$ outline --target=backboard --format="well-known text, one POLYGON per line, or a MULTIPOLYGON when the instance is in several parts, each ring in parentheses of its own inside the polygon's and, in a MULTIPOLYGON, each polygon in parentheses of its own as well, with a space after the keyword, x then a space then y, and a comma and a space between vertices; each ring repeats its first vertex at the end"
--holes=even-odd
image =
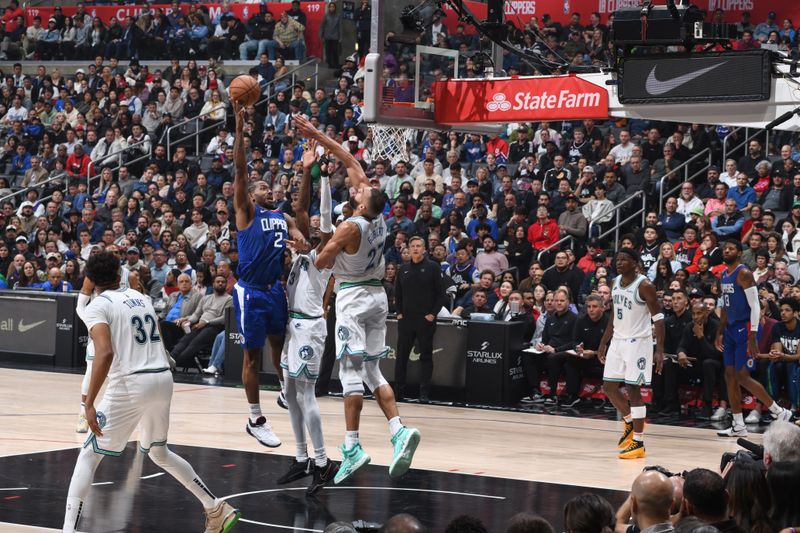
MULTIPOLYGON (((434 122, 434 111, 435 105, 432 88, 434 81, 457 78, 463 69, 468 56, 439 42, 440 46, 436 46, 439 34, 431 22, 437 9, 436 2, 421 2, 417 0, 370 0, 372 16, 370 49, 365 59, 365 87, 363 116, 364 122, 419 129, 446 130, 451 128, 434 122), (416 31, 407 21, 412 17, 422 22, 416 31)), ((497 133, 502 127, 497 124, 468 125, 463 131, 482 133, 497 133)))

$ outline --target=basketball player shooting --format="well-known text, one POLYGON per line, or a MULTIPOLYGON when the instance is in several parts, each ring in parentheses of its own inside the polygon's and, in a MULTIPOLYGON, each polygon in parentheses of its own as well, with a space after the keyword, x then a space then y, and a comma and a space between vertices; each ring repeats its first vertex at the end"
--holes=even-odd
POLYGON ((632 459, 646 457, 643 437, 646 414, 646 407, 642 398, 640 386, 650 385, 654 361, 657 373, 661 374, 663 365, 664 321, 654 286, 645 276, 638 273, 639 257, 637 252, 630 248, 621 248, 617 254, 616 268, 619 275, 613 280, 612 297, 612 306, 613 319, 609 322, 601 341, 597 359, 604 364, 603 387, 605 394, 622 416, 624 423, 623 434, 618 443, 620 459, 632 459), (620 386, 625 383, 629 401, 623 396, 620 386), (656 342, 654 350, 652 321, 654 326, 656 342))
POLYGON ((389 350, 385 343, 388 302, 381 282, 384 272, 383 250, 387 231, 382 215, 385 200, 381 191, 371 187, 360 163, 340 145, 314 128, 308 120, 299 114, 295 119, 296 128, 306 138, 315 140, 345 164, 352 189, 350 200, 354 215, 339 225, 332 238, 317 256, 316 265, 319 269, 331 268, 339 288, 336 304, 336 347, 344 396, 346 427, 345 443, 340 447, 343 459, 334 481, 339 484, 354 474, 357 469, 370 462, 370 458, 361 447, 358 434, 365 382, 373 394, 388 421, 394 453, 389 469, 390 476, 399 477, 408 471, 420 439, 419 430, 403 426, 398 411, 393 390, 380 372, 379 360, 387 355, 389 350))
POLYGON ((117 457, 122 454, 133 431, 139 426, 139 449, 157 465, 173 476, 200 500, 206 511, 206 533, 223 533, 229 531, 238 520, 241 512, 214 496, 195 472, 190 464, 167 447, 167 441, 173 382, 168 359, 160 338, 155 311, 147 298, 132 288, 120 288, 119 259, 109 252, 102 252, 88 259, 86 275, 94 284, 97 296, 84 310, 83 318, 94 344, 94 363, 86 400, 85 413, 91 432, 78 456, 68 492, 63 528, 66 533, 74 532, 80 520, 84 502, 90 490, 95 471, 105 456, 117 457), (97 409, 93 406, 107 376, 108 384, 105 394, 97 409))
POLYGON ((278 447, 281 443, 262 414, 260 404, 258 371, 265 339, 269 340, 273 363, 281 378, 280 361, 287 319, 287 303, 284 289, 280 282, 286 248, 290 238, 301 248, 308 246, 292 217, 273 208, 272 189, 262 180, 249 183, 243 137, 243 107, 234 100, 236 128, 234 147, 234 200, 239 260, 237 272, 238 279, 233 292, 233 300, 239 331, 242 337, 244 356, 242 378, 250 411, 246 431, 266 447, 278 447))
POLYGON ((729 401, 733 415, 732 426, 718 433, 719 436, 736 437, 745 437, 748 433, 742 414, 741 395, 740 387, 744 387, 768 407, 772 418, 787 421, 792 417, 791 411, 780 407, 757 380, 753 379, 750 373, 755 367, 755 358, 758 353, 757 340, 761 309, 758 292, 752 272, 745 265, 741 264, 742 244, 737 240, 728 240, 723 246, 723 260, 727 266, 721 277, 721 290, 723 302, 715 346, 722 352, 729 401))
MULTIPOLYGON (((315 264, 316 259, 333 234, 331 215, 331 194, 326 162, 320 164, 320 240, 316 248, 308 253, 299 253, 293 261, 286 285, 289 311, 289 319, 281 361, 284 376, 285 394, 296 445, 295 459, 287 472, 277 480, 277 484, 285 484, 313 474, 312 482, 307 491, 308 496, 320 491, 324 485, 333 480, 338 466, 327 457, 319 408, 315 394, 315 386, 318 376, 327 333, 327 327, 323 307, 323 298, 331 276, 331 269, 318 269, 315 264), (314 459, 308 457, 306 441, 306 428, 310 436, 314 449, 314 459)), ((309 212, 311 193, 311 170, 318 161, 316 141, 310 139, 302 156, 303 172, 298 198, 294 206, 295 218, 299 230, 311 241, 309 212)))

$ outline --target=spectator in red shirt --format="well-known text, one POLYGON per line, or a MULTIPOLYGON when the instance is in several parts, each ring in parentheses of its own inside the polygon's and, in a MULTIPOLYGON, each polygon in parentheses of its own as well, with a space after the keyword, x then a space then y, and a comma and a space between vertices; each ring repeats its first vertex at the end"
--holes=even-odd
POLYGON ((490 139, 486 144, 486 153, 494 155, 498 164, 508 162, 509 147, 508 143, 496 134, 493 134, 490 139))
POLYGON ((66 169, 70 177, 77 178, 84 178, 88 176, 89 170, 89 165, 91 162, 91 158, 84 153, 83 146, 81 143, 75 145, 73 153, 67 158, 66 169))
POLYGON ((753 39, 752 31, 748 30, 742 31, 742 39, 737 40, 735 44, 735 50, 751 50, 760 48, 760 41, 753 39))
POLYGON ((559 228, 557 222, 549 216, 548 208, 544 206, 539 206, 537 210, 537 220, 529 226, 527 238, 536 252, 544 250, 556 243, 559 238, 559 228))
POLYGON ((18 23, 17 17, 23 17, 24 21, 25 12, 20 8, 17 0, 10 0, 9 6, 5 11, 0 19, 4 26, 6 34, 9 34, 16 30, 18 23))

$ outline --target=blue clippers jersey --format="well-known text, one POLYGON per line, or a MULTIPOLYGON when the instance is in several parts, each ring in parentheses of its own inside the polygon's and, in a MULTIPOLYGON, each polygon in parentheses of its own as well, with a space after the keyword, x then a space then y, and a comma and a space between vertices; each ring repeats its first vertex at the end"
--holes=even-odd
POLYGON ((278 281, 284 267, 284 260, 285 242, 288 237, 288 228, 283 212, 267 210, 256 205, 254 219, 248 229, 237 231, 239 261, 237 271, 240 282, 256 287, 265 287, 278 281))
POLYGON ((736 281, 739 271, 746 266, 741 264, 732 272, 723 271, 721 281, 721 288, 723 305, 727 313, 727 325, 749 322, 750 318, 750 307, 747 301, 743 288, 736 281))

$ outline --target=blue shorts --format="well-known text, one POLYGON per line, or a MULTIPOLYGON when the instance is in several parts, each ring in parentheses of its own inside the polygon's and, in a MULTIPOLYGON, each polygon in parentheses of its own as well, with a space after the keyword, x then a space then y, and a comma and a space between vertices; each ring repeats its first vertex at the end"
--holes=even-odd
POLYGON ((286 296, 283 287, 280 283, 276 283, 269 290, 262 290, 236 283, 233 292, 233 303, 238 325, 239 332, 242 336, 244 349, 259 349, 265 346, 266 336, 284 336, 288 317, 288 310, 286 296))
POLYGON ((750 329, 749 323, 731 324, 727 325, 723 334, 723 360, 725 366, 734 366, 737 372, 745 366, 751 371, 755 369, 755 356, 748 354, 748 349, 750 329))

